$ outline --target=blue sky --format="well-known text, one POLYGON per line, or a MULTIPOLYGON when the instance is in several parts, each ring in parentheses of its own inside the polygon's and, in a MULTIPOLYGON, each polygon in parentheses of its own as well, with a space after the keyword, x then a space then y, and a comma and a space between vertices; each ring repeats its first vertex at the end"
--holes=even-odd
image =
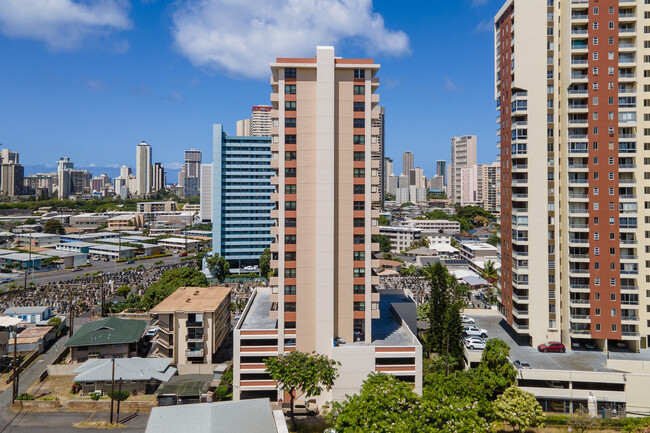
POLYGON ((496 115, 493 84, 492 17, 501 5, 501 0, 410 1, 372 0, 188 0, 173 2, 158 0, 3 0, 0 4, 0 96, 0 144, 18 152, 27 172, 52 171, 59 156, 68 156, 80 167, 91 167, 95 175, 105 171, 116 176, 114 167, 135 164, 135 146, 143 139, 152 146, 154 162, 162 162, 168 170, 168 181, 174 182, 184 149, 195 148, 204 151, 204 162, 211 162, 212 123, 223 123, 228 133, 235 134, 235 121, 249 116, 251 105, 269 104, 268 62, 276 57, 314 56, 316 45, 335 45, 338 57, 372 57, 381 64, 379 98, 386 107, 386 131, 387 153, 395 161, 395 173, 400 174, 402 152, 409 150, 428 176, 434 173, 436 159, 449 159, 449 140, 453 135, 478 134, 479 163, 496 160, 496 115))

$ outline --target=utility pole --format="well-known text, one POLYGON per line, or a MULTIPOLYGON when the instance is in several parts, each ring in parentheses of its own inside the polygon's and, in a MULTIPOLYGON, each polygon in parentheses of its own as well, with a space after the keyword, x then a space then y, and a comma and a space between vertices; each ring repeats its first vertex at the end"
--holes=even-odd
POLYGON ((118 236, 119 240, 118 255, 115 260, 115 274, 117 274, 117 262, 120 258, 121 254, 121 220, 119 220, 118 223, 118 236))
POLYGON ((119 382, 118 389, 118 393, 117 410, 116 423, 119 423, 120 405, 121 399, 122 393, 121 395, 122 389, 122 380, 120 377, 119 382))
POLYGON ((105 295, 104 282, 104 278, 103 271, 101 271, 101 310, 100 317, 105 317, 105 295))
POLYGON ((74 317, 73 296, 72 286, 71 288, 69 285, 69 337, 73 337, 74 317))
POLYGON ((187 224, 185 224, 184 238, 185 246, 185 252, 186 254, 188 250, 187 245, 187 224))
POLYGON ((112 358, 112 368, 111 393, 110 414, 110 424, 113 424, 113 415, 114 401, 115 379, 115 358, 112 358))
POLYGON ((13 370, 12 393, 12 407, 17 397, 18 389, 17 376, 18 372, 17 367, 17 325, 14 325, 14 340, 13 363, 13 370))

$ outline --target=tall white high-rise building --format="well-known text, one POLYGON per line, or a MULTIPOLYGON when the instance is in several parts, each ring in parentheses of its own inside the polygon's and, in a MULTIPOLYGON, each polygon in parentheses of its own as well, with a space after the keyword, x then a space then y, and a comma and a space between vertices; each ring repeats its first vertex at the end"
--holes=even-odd
POLYGON ((152 155, 151 146, 143 141, 136 147, 136 193, 141 196, 146 196, 151 192, 152 184, 152 155))
POLYGON ((186 174, 186 178, 196 178, 200 177, 201 164, 202 160, 202 154, 200 150, 193 149, 189 150, 185 150, 184 155, 185 170, 186 174))
POLYGON ((271 130, 271 112, 272 106, 253 106, 251 116, 251 136, 270 136, 271 130))
POLYGON ((474 135, 468 135, 464 136, 454 137, 451 140, 451 160, 449 174, 449 199, 454 203, 461 203, 461 177, 462 169, 471 167, 477 165, 477 137, 474 135))
POLYGON ((414 156, 410 151, 409 153, 408 151, 403 153, 402 160, 403 158, 402 165, 402 174, 408 176, 409 176, 410 171, 414 168, 414 156))
POLYGON ((68 157, 62 157, 57 162, 58 188, 58 198, 61 199, 67 198, 71 193, 72 188, 70 172, 74 167, 74 165, 68 157))
POLYGON ((152 170, 152 192, 157 192, 164 189, 166 184, 166 173, 164 167, 161 163, 158 162, 153 165, 152 170))
POLYGON ((460 191, 460 200, 459 202, 461 206, 474 205, 478 203, 477 190, 477 165, 475 164, 469 167, 465 167, 461 169, 460 184, 459 193, 460 191))
POLYGON ((213 164, 202 164, 201 169, 201 179, 200 202, 200 211, 199 215, 202 222, 212 222, 213 198, 213 164))

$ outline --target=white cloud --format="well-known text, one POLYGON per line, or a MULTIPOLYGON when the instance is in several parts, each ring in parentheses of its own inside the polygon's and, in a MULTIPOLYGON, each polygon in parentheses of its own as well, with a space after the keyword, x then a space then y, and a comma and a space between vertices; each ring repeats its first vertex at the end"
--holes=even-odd
POLYGON ((487 3, 487 0, 471 0, 471 7, 474 8, 481 6, 487 3))
POLYGON ((313 56, 317 45, 331 45, 347 43, 359 46, 370 55, 382 54, 401 55, 409 53, 409 37, 402 31, 389 30, 385 27, 383 17, 373 10, 372 0, 188 0, 180 5, 173 14, 173 27, 172 32, 176 48, 196 66, 211 68, 249 77, 262 78, 270 74, 269 65, 276 57, 313 56))
POLYGON ((444 86, 445 90, 449 91, 450 92, 454 92, 459 90, 462 89, 447 76, 445 78, 444 86))
POLYGON ((102 91, 106 89, 106 84, 101 81, 97 79, 87 78, 86 81, 86 86, 92 90, 97 91, 102 91))
POLYGON ((475 32, 490 32, 494 31, 494 21, 490 19, 486 19, 486 20, 481 21, 477 24, 475 28, 475 32))
POLYGON ((95 0, 91 1, 79 0, 0 0, 0 32, 9 37, 34 39, 45 43, 54 49, 72 49, 78 46, 84 37, 95 34, 107 34, 115 30, 125 30, 133 27, 128 15, 130 8, 130 3, 126 0, 95 0))

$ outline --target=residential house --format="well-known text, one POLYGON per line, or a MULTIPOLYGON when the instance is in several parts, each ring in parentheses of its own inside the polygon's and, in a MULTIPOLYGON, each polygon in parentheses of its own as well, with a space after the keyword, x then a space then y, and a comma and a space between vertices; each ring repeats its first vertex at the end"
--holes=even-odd
POLYGON ((72 362, 82 363, 92 358, 130 358, 138 356, 141 340, 147 323, 142 320, 133 320, 110 317, 110 318, 89 322, 76 332, 65 344, 71 351, 72 362))

